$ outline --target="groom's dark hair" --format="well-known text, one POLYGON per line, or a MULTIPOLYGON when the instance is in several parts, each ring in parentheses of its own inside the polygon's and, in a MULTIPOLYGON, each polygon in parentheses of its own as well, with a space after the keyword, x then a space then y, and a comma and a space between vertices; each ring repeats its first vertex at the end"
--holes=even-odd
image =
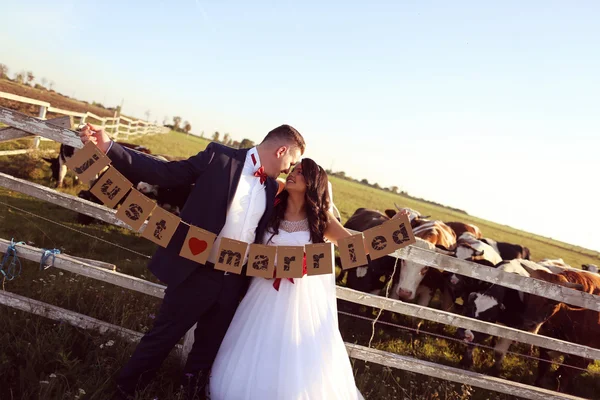
POLYGON ((266 136, 263 141, 264 142, 275 140, 283 142, 299 148, 303 155, 306 147, 304 139, 300 133, 296 129, 289 125, 285 124, 270 131, 266 136))

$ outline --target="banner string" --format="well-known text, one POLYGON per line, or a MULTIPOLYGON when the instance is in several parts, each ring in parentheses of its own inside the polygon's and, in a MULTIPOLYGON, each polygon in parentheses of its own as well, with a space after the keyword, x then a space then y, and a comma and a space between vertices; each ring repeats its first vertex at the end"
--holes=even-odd
POLYGON ((12 205, 6 203, 0 200, 0 204, 27 214, 45 221, 62 227, 75 232, 86 236, 100 241, 137 255, 151 260, 151 256, 144 254, 120 245, 90 234, 49 219, 28 211, 12 205))

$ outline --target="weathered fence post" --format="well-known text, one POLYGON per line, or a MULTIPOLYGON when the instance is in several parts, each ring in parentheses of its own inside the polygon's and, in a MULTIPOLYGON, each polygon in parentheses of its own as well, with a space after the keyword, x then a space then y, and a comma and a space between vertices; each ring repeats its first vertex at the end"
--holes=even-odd
MULTIPOLYGON (((46 119, 47 108, 48 107, 44 105, 40 105, 40 109, 39 111, 38 118, 44 120, 46 119)), ((41 139, 41 137, 40 136, 36 136, 34 140, 34 142, 33 147, 38 150, 41 139)))

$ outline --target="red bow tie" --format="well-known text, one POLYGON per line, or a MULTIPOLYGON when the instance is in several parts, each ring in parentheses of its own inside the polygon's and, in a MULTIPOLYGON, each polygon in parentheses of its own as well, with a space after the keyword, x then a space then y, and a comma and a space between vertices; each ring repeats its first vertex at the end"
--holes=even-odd
POLYGON ((265 173, 264 168, 262 165, 255 173, 254 171, 254 176, 260 178, 260 183, 263 184, 265 183, 268 177, 269 176, 265 173))

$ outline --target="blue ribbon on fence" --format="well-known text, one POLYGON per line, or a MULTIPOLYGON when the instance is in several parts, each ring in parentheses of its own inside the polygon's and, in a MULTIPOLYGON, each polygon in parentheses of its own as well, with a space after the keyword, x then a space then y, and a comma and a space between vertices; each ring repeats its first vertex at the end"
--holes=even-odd
POLYGON ((54 250, 44 250, 44 252, 41 258, 40 265, 40 271, 42 271, 54 266, 55 256, 58 254, 60 254, 60 250, 56 249, 52 249, 54 250), (50 256, 52 257, 52 261, 50 265, 46 265, 47 260, 51 257, 50 256))
POLYGON ((15 246, 17 245, 26 244, 22 242, 15 243, 13 238, 7 250, 2 259, 0 266, 0 272, 6 280, 10 281, 20 276, 22 268, 20 260, 17 255, 17 250, 15 246))

